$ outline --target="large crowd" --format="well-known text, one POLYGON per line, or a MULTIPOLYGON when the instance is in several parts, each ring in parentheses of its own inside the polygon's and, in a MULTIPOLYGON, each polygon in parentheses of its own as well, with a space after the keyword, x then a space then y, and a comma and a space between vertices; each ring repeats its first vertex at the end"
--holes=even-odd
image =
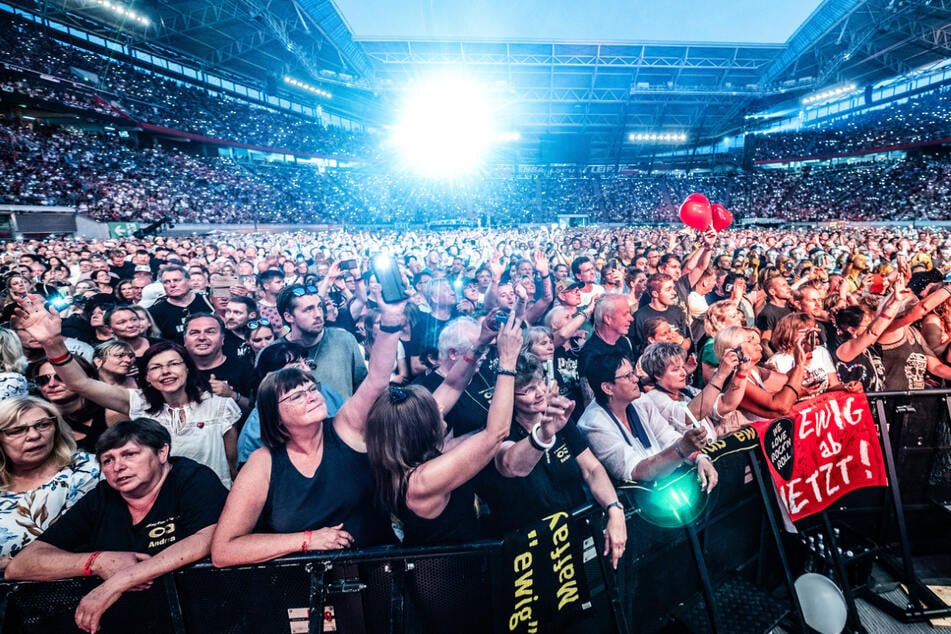
POLYGON ((175 222, 300 223, 358 225, 416 225, 453 218, 472 226, 487 221, 498 226, 557 221, 560 214, 582 214, 592 222, 621 223, 669 223, 677 220, 679 205, 690 192, 701 192, 730 209, 738 218, 764 218, 790 222, 849 220, 925 220, 946 218, 951 204, 951 163, 945 156, 921 157, 797 170, 768 170, 723 174, 671 175, 585 175, 556 172, 510 176, 497 175, 450 183, 418 179, 404 174, 370 168, 327 170, 308 165, 252 162, 232 158, 200 156, 156 147, 142 148, 111 133, 10 123, 0 126, 0 201, 12 204, 67 205, 99 221, 153 221, 165 217, 175 222))
MULTIPOLYGON (((616 568, 630 538, 619 480, 658 481, 679 470, 695 470, 705 494, 719 486, 719 473, 702 449, 753 422, 782 417, 802 401, 832 391, 912 391, 951 381, 951 233, 937 229, 730 229, 719 233, 670 228, 687 193, 702 192, 741 217, 812 223, 829 220, 928 220, 948 217, 951 163, 940 155, 801 169, 682 175, 599 175, 559 169, 441 184, 373 168, 328 170, 297 164, 263 164, 139 145, 139 138, 21 122, 0 125, 0 202, 70 206, 97 220, 400 226, 455 219, 471 228, 486 220, 501 229, 345 231, 4 242, 0 253, 0 568, 9 580, 101 579, 76 608, 76 625, 94 632, 119 598, 174 570, 209 556, 216 567, 257 564, 295 553, 392 545, 448 545, 511 534, 555 513, 591 503, 604 509, 604 558, 616 568), (556 227, 559 214, 583 214, 598 225, 576 230, 556 227)), ((7 16, 2 91, 221 139, 304 152, 360 156, 371 152, 366 138, 189 87, 59 43, 7 16), (36 84, 30 70, 71 81, 36 84)), ((855 128, 774 137, 756 146, 762 158, 939 138, 944 92, 902 106, 855 120, 855 128), (883 133, 880 121, 898 116, 902 123, 883 133)), ((465 631, 464 613, 439 624, 432 631, 465 631)), ((947 487, 950 473, 938 469, 923 476, 947 487)), ((923 404, 908 416, 932 420, 936 413, 923 404)))
POLYGON ((718 471, 700 449, 754 421, 781 417, 800 401, 828 391, 918 390, 951 379, 951 286, 942 281, 951 265, 951 233, 933 230, 728 230, 721 233, 642 228, 548 229, 494 231, 228 234, 211 237, 7 242, 0 257, 5 274, 0 347, 0 554, 7 579, 53 579, 86 575, 103 579, 77 606, 76 623, 91 632, 123 593, 148 586, 157 576, 209 555, 217 567, 256 563, 298 552, 375 546, 455 544, 508 533, 591 500, 605 510, 605 559, 617 566, 628 540, 623 503, 612 482, 658 480, 680 468, 696 469, 705 493, 718 486, 718 471))

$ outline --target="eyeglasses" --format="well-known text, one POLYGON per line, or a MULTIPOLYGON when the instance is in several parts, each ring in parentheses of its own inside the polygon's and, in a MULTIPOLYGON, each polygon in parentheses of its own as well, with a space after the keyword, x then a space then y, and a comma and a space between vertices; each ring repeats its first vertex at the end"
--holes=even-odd
POLYGON ((539 382, 532 385, 526 386, 520 391, 516 391, 514 394, 518 396, 525 396, 536 393, 541 391, 542 392, 547 390, 547 385, 541 382, 539 382))
POLYGON ((283 397, 278 400, 279 403, 286 402, 296 406, 305 403, 307 398, 320 394, 320 384, 315 384, 310 387, 299 390, 283 397))
POLYGON ((614 377, 614 381, 625 380, 630 380, 637 374, 633 370, 629 372, 621 375, 619 375, 614 377))
POLYGON ((61 383, 63 382, 61 378, 56 374, 52 373, 53 374, 40 375, 36 376, 34 381, 38 387, 44 387, 50 383, 54 379, 61 383))
POLYGON ((55 418, 50 417, 39 420, 31 424, 22 425, 2 430, 2 433, 8 438, 17 438, 25 436, 30 430, 34 429, 40 432, 45 432, 50 430, 58 423, 55 418))
POLYGON ((249 321, 247 325, 249 330, 254 330, 260 327, 271 327, 271 322, 266 318, 260 318, 262 319, 253 320, 249 321))
POLYGON ((294 287, 291 292, 296 297, 301 297, 307 295, 311 295, 320 293, 317 287, 312 285, 308 285, 306 286, 302 286, 294 287))
POLYGON ((167 363, 163 365, 158 364, 148 366, 146 370, 148 374, 155 374, 167 369, 173 371, 185 366, 185 361, 172 361, 167 363))

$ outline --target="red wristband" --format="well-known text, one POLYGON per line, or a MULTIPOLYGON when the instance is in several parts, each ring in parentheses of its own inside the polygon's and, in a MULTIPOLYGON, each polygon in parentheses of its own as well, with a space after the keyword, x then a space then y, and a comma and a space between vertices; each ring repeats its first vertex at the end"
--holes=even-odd
POLYGON ((310 540, 311 540, 312 530, 304 530, 304 538, 301 547, 301 552, 305 552, 309 550, 310 540))
POLYGON ((92 567, 97 558, 101 555, 103 551, 95 551, 89 555, 84 565, 83 570, 83 576, 92 576, 92 567))
POLYGON ((740 380, 745 380, 747 377, 747 375, 739 373, 736 373, 734 377, 740 380))
POLYGON ((467 356, 468 355, 463 355, 462 359, 467 363, 471 364, 475 364, 478 360, 476 358, 467 356))
POLYGON ((65 354, 60 357, 48 357, 47 360, 50 364, 56 365, 61 364, 70 358, 71 354, 68 350, 65 354))

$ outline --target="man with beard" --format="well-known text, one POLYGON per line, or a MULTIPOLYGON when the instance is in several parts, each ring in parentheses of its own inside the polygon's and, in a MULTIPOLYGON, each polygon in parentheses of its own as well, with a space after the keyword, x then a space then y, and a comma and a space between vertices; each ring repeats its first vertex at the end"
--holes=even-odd
POLYGON ((299 285, 293 285, 282 290, 277 300, 277 307, 285 323, 291 329, 282 339, 299 344, 307 350, 309 359, 314 365, 313 375, 322 383, 326 383, 345 399, 349 398, 367 375, 367 367, 357 341, 352 334, 342 329, 325 326, 325 307, 316 287, 299 285))

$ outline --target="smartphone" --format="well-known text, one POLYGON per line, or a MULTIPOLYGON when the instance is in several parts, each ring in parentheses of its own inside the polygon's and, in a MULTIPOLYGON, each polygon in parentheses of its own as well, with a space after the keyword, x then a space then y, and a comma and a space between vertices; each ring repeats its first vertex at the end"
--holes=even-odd
POLYGON ((402 302, 408 298, 396 260, 392 255, 380 254, 372 258, 371 269, 381 287, 381 293, 383 301, 389 304, 402 302))
POLYGON ((499 331, 508 321, 510 313, 509 309, 499 309, 495 314, 492 322, 490 322, 489 326, 492 330, 499 331))
POLYGON ((358 263, 356 259, 347 259, 339 262, 338 267, 341 271, 346 271, 354 269, 358 267, 358 263))
POLYGON ((57 311, 61 311, 67 308, 70 304, 70 300, 58 293, 53 293, 47 297, 46 303, 48 307, 52 308, 57 311))

